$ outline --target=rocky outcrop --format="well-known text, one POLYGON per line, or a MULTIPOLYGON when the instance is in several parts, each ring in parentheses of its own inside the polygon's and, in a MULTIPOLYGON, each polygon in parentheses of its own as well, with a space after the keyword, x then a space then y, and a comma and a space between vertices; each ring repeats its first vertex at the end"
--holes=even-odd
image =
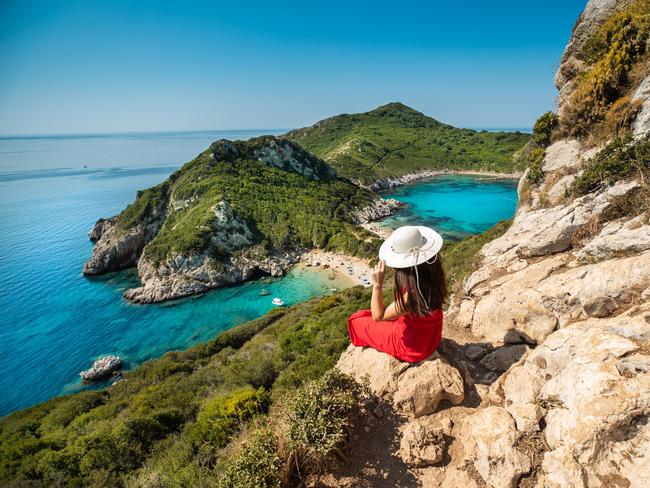
POLYGON ((516 420, 518 431, 540 430, 540 419, 544 419, 543 434, 549 450, 544 453, 542 468, 546 486, 605 487, 616 481, 616 486, 646 487, 648 458, 650 399, 650 311, 647 302, 644 308, 638 308, 618 317, 605 319, 593 319, 577 322, 553 333, 523 360, 512 367, 505 377, 502 392, 503 405, 516 420))
POLYGON ((574 88, 574 80, 582 71, 585 62, 583 58, 582 49, 588 40, 613 12, 625 5, 629 4, 631 0, 590 0, 576 23, 570 40, 566 47, 561 59, 559 68, 555 76, 554 82, 559 91, 557 104, 558 108, 558 114, 562 115, 564 108, 564 102, 568 99, 574 88))
POLYGON ((342 372, 350 375, 361 382, 367 381, 372 392, 376 395, 389 401, 397 412, 409 418, 415 418, 435 412, 439 404, 444 400, 456 405, 464 400, 464 381, 458 370, 435 352, 430 358, 418 363, 408 363, 402 362, 388 355, 370 348, 355 347, 351 345, 340 358, 336 366, 342 372))
POLYGON ((121 369, 123 364, 119 356, 109 355, 95 361, 90 369, 79 373, 82 379, 89 382, 98 381, 106 378, 110 376, 121 369))
POLYGON ((91 240, 96 241, 91 258, 83 266, 83 275, 99 275, 132 267, 136 264, 146 244, 154 238, 162 223, 162 219, 141 224, 129 230, 123 230, 115 223, 115 219, 103 219, 98 221, 89 234, 91 240))
POLYGON ((219 287, 242 282, 262 273, 274 276, 282 276, 291 266, 299 261, 302 251, 287 252, 280 254, 270 254, 256 247, 234 253, 224 262, 215 263, 212 257, 206 254, 198 254, 189 256, 175 255, 167 258, 163 263, 155 264, 143 254, 138 263, 138 270, 143 286, 125 291, 124 296, 127 300, 137 303, 152 303, 200 294, 219 287))
POLYGON ((633 101, 641 104, 640 109, 637 115, 633 128, 633 137, 637 140, 650 137, 650 76, 647 76, 636 90, 633 96, 633 101))
POLYGON ((351 217, 356 224, 365 224, 391 215, 398 209, 403 206, 403 203, 391 198, 389 199, 377 198, 372 204, 352 212, 351 217))

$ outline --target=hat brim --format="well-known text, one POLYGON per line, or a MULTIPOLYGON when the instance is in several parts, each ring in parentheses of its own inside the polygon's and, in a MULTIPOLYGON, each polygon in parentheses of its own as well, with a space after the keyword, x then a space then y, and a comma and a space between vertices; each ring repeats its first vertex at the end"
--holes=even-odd
POLYGON ((433 258, 441 250, 443 243, 443 239, 441 235, 431 228, 423 226, 416 226, 426 241, 422 246, 422 248, 418 253, 400 254, 393 251, 392 241, 390 237, 384 241, 379 250, 379 259, 385 261, 386 265, 395 268, 406 268, 418 265, 433 258))

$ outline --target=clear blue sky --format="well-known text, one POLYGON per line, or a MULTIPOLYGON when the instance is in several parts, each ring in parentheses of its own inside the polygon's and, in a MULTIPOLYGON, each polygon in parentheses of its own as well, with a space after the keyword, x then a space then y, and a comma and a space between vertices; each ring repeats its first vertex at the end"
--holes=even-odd
POLYGON ((287 128, 308 125, 324 117, 343 112, 365 111, 390 101, 400 101, 442 121, 463 127, 528 127, 543 112, 554 108, 556 92, 551 80, 573 25, 587 0, 507 1, 314 1, 284 2, 125 0, 0 0, 0 134, 68 133, 208 129, 287 128))

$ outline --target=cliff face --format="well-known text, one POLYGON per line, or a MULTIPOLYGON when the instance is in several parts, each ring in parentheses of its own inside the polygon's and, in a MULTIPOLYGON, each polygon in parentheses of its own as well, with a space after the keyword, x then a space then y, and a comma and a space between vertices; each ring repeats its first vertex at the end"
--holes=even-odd
POLYGON ((262 137, 246 141, 217 141, 206 151, 180 169, 161 185, 139 192, 136 200, 120 214, 110 219, 100 219, 88 236, 96 242, 92 256, 84 266, 84 275, 96 275, 137 265, 143 286, 126 291, 124 296, 134 302, 149 303, 201 293, 213 288, 246 280, 259 273, 280 276, 298 259, 305 250, 314 247, 328 247, 350 253, 369 253, 377 243, 366 231, 354 228, 355 224, 389 215, 396 206, 396 202, 386 201, 338 176, 328 164, 289 140, 273 137, 262 137))
MULTIPOLYGON (((605 28, 612 44, 598 47, 600 53, 618 49, 614 43, 634 26, 648 25, 649 2, 589 1, 568 45, 555 81, 560 91, 558 128, 551 134, 549 144, 539 144, 544 155, 539 167, 529 169, 520 182, 520 206, 508 232, 481 248, 477 269, 466 279, 446 317, 446 335, 454 339, 443 342, 439 357, 406 369, 387 356, 352 348, 339 360, 339 368, 352 373, 370 371, 370 384, 375 394, 398 412, 406 395, 411 402, 427 404, 430 408, 398 422, 401 459, 424 486, 559 487, 650 487, 650 221, 650 154, 648 142, 649 72, 647 52, 642 48, 629 61, 627 78, 616 81, 617 98, 600 100, 603 111, 590 113, 588 118, 574 118, 590 77, 597 76, 603 64, 585 52, 605 28), (440 372, 431 372, 452 367, 461 375, 445 373, 451 380, 431 391, 409 392, 403 379, 408 373, 428 385, 436 385, 440 372), (458 377, 463 376, 465 398, 451 400, 451 407, 431 413, 441 392, 458 391, 458 377), (608 126, 614 103, 627 103, 627 97, 636 102, 635 110, 608 126), (574 132, 567 124, 576 120, 592 120, 591 125, 574 132)), ((647 45, 648 31, 634 33, 636 39, 647 45)))

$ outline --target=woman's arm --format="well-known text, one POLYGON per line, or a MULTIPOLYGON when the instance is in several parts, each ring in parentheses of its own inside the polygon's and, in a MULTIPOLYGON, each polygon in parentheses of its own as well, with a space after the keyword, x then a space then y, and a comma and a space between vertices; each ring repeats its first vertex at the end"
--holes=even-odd
POLYGON ((391 303, 388 307, 385 307, 382 296, 385 273, 385 261, 381 261, 372 269, 371 277, 373 284, 371 303, 371 308, 372 316, 375 321, 384 320, 392 320, 398 317, 402 314, 395 303, 391 303))

